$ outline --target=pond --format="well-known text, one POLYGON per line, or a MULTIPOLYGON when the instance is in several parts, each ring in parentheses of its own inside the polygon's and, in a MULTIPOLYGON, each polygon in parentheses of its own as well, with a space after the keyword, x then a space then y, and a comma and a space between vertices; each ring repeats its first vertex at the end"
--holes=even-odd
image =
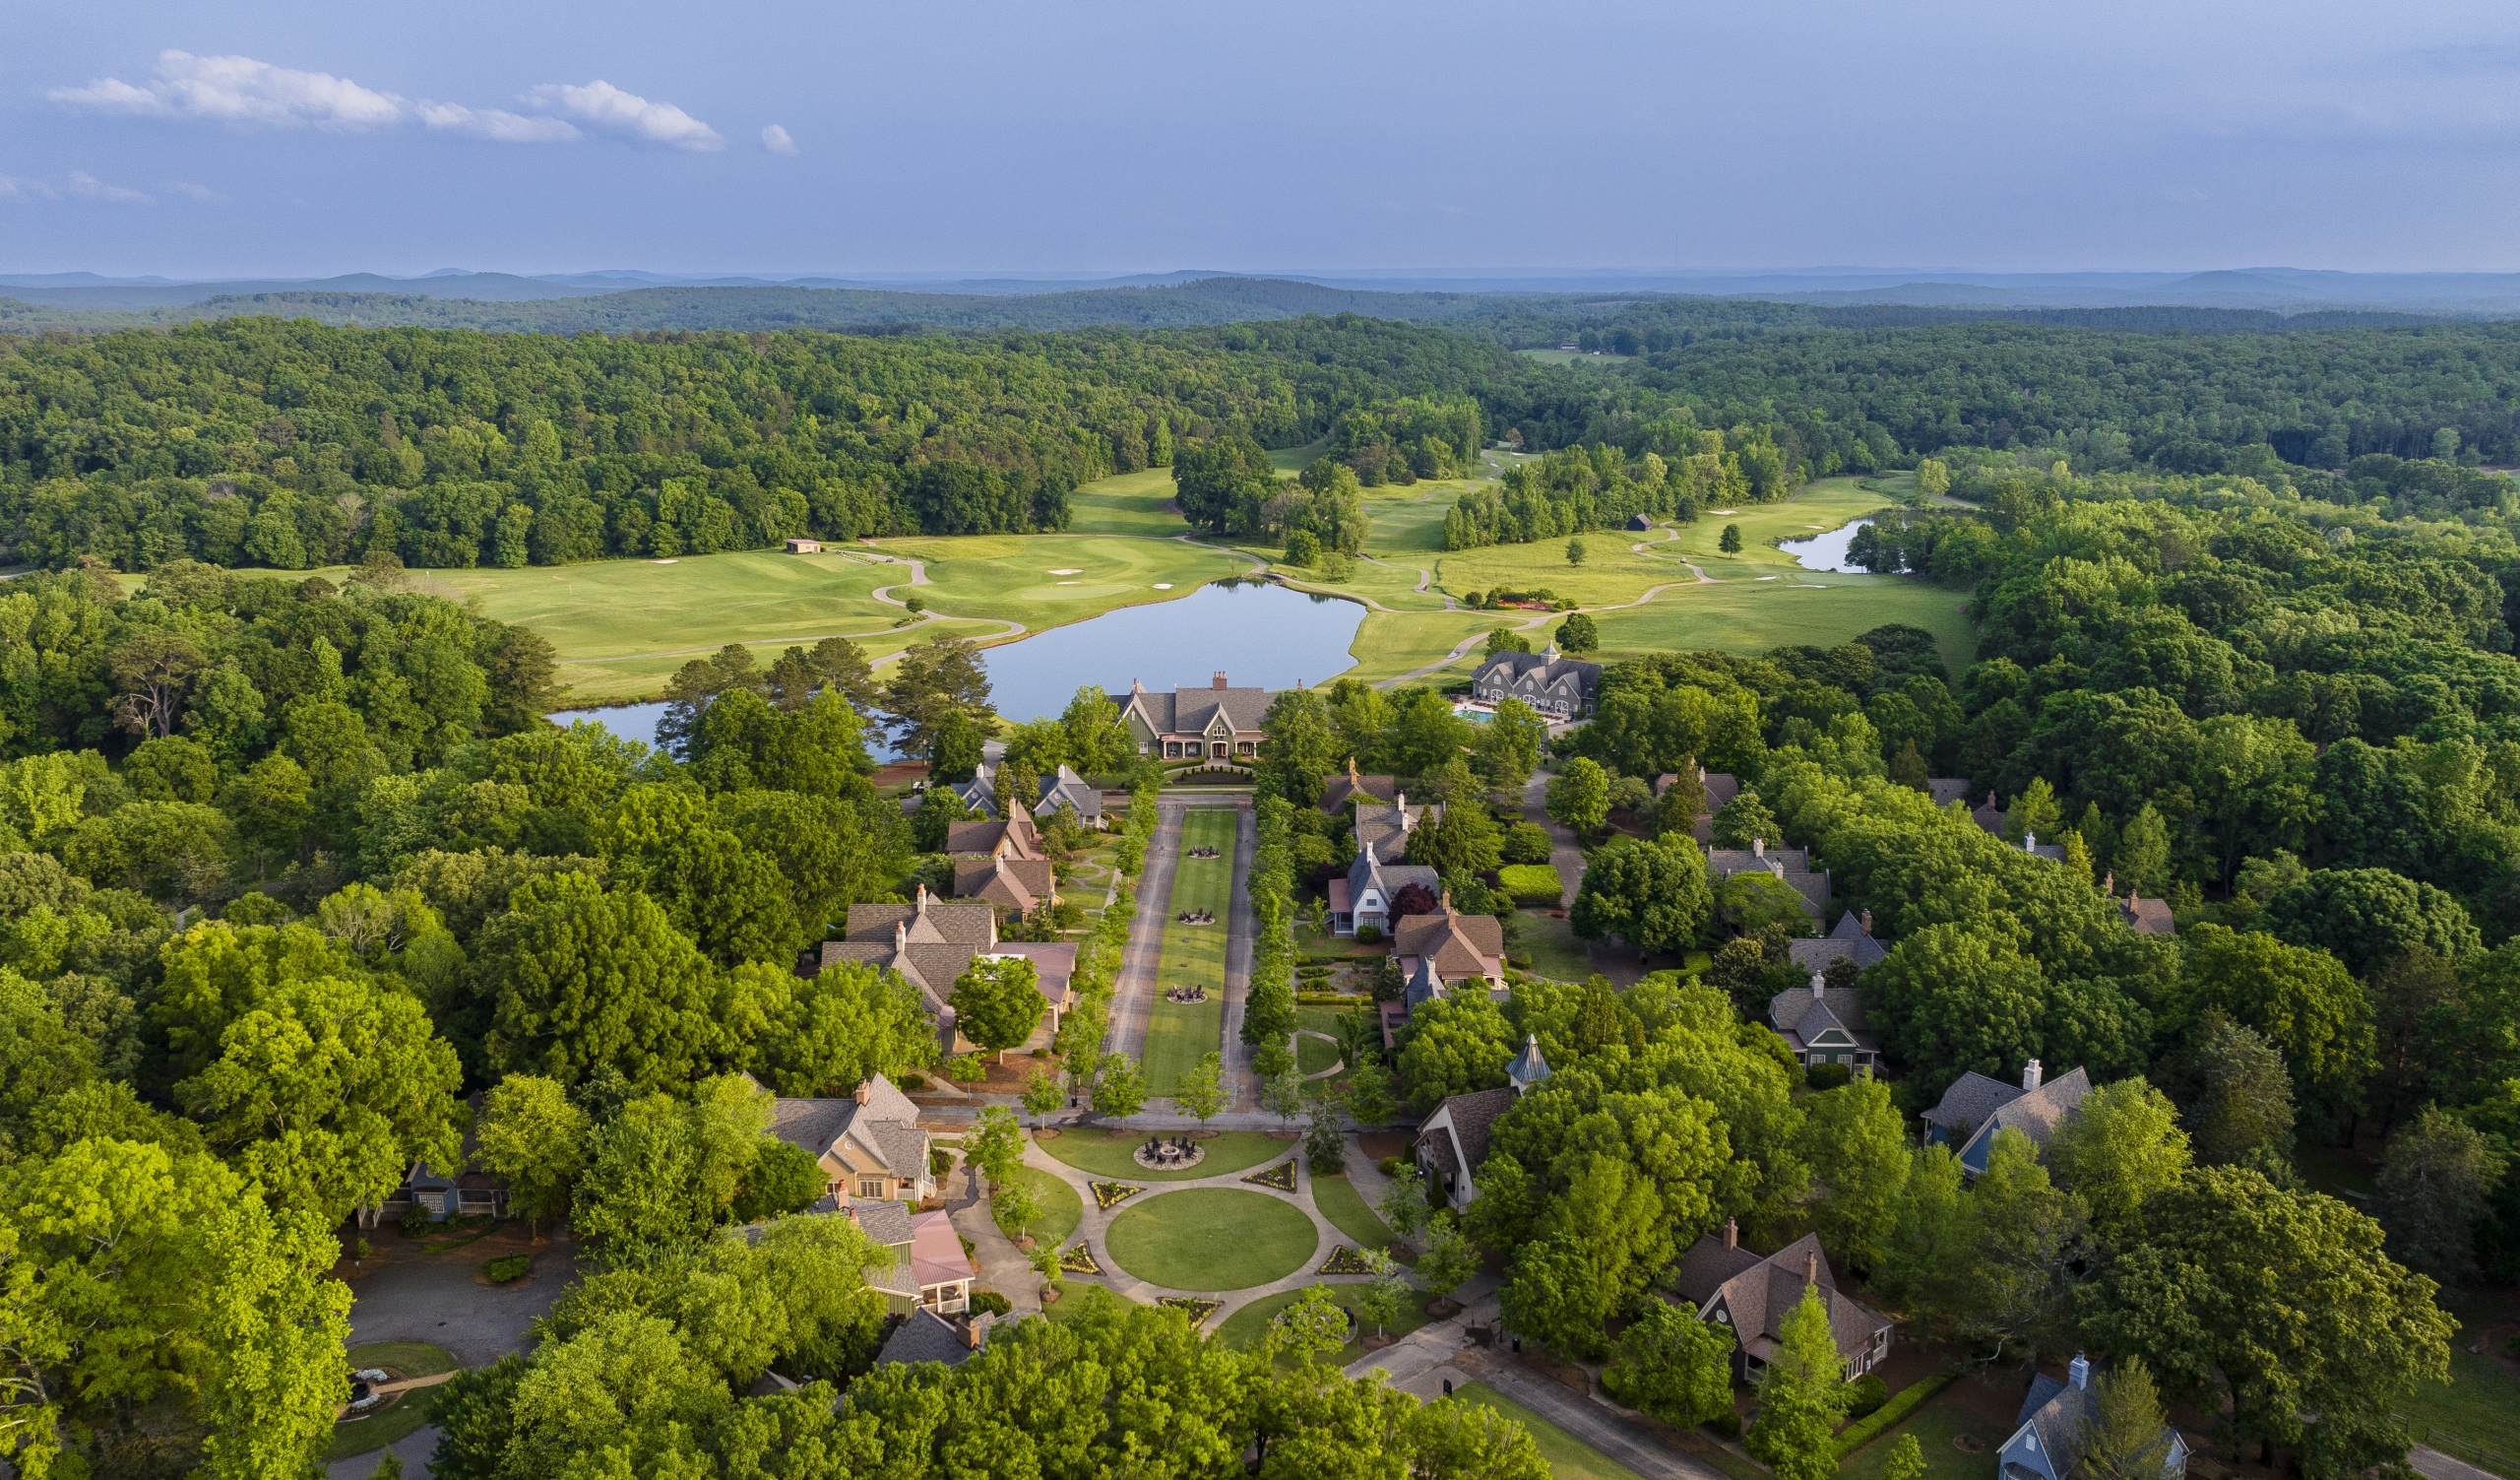
POLYGON ((1868 526, 1873 522, 1867 518, 1858 520, 1838 529, 1804 539, 1781 542, 1781 549, 1795 557, 1800 567, 1810 570, 1865 573, 1864 568, 1848 560, 1849 549, 1858 530, 1868 526))
MULTIPOLYGON (((1292 590, 1265 581, 1228 579, 1205 585, 1183 598, 1121 609, 987 650, 981 655, 991 679, 993 703, 1010 722, 1059 715, 1079 687, 1091 684, 1125 693, 1134 678, 1153 690, 1207 687, 1221 670, 1234 686, 1276 689, 1322 683, 1354 666, 1350 650, 1366 610, 1354 602, 1292 590)), ((662 702, 553 712, 548 718, 563 726, 580 719, 597 721, 622 738, 653 743, 662 702)))

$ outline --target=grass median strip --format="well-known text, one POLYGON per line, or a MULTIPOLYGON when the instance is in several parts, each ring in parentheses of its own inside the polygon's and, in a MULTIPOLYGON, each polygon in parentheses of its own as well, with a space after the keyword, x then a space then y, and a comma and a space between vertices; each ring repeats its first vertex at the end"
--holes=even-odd
POLYGON ((1228 933, 1233 880, 1238 814, 1232 810, 1192 808, 1183 819, 1179 857, 1165 911, 1165 927, 1142 1065, 1149 1095, 1167 1096, 1206 1054, 1220 1051, 1228 933), (1205 1002, 1183 1003, 1165 1000, 1164 992, 1182 986, 1199 986, 1208 992, 1205 1002), (1203 923, 1186 923, 1177 918, 1184 913, 1204 917, 1203 923), (1192 856, 1201 848, 1217 850, 1214 859, 1192 856))

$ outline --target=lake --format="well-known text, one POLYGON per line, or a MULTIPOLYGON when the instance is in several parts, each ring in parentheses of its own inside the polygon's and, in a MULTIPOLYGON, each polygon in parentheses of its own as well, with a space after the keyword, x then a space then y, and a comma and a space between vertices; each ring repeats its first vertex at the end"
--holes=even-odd
POLYGON ((1798 565, 1809 570, 1866 574, 1864 567, 1849 562, 1847 555, 1857 531, 1873 523, 1867 518, 1858 520, 1836 530, 1815 535, 1806 539, 1782 542, 1781 548, 1795 557, 1798 565))
MULTIPOLYGON (((1000 715, 1012 721, 1058 716, 1081 685, 1126 693, 1133 678, 1153 690, 1207 687, 1219 670, 1237 687, 1285 688, 1320 684, 1354 666, 1350 650, 1366 610, 1357 603, 1292 590, 1269 582, 1230 579, 1208 584, 1179 599, 1129 607, 985 650, 981 656, 990 676, 993 701, 1000 715)), ((664 704, 661 702, 554 712, 548 718, 563 726, 581 718, 600 723, 620 737, 652 743, 664 704)))

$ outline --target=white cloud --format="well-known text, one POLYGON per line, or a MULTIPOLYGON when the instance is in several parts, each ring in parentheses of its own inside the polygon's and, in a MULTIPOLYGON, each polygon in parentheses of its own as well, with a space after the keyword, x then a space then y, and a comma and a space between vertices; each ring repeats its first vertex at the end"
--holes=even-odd
POLYGON ((784 156, 797 155, 797 148, 792 138, 782 125, 774 123, 763 128, 760 135, 764 148, 772 154, 784 156))
POLYGON ((101 111, 234 123, 289 126, 310 125, 331 130, 351 131, 398 123, 410 116, 410 105, 397 95, 375 91, 334 76, 280 67, 243 56, 199 57, 173 49, 160 52, 153 81, 140 87, 109 77, 83 88, 51 90, 46 96, 58 102, 101 111))
POLYGON ((570 115, 597 128, 686 151, 713 152, 724 149, 725 141, 714 129, 670 103, 655 102, 598 80, 586 85, 546 84, 523 96, 525 101, 570 115))
POLYGON ((154 204, 152 198, 139 190, 107 184, 83 171, 73 171, 68 175, 65 188, 70 194, 86 198, 136 204, 154 204))
POLYGON ((74 170, 64 176, 48 179, 0 175, 0 198, 32 200, 56 200, 73 197, 126 204, 154 204, 153 198, 141 191, 106 183, 83 171, 74 170))
POLYGON ((463 105, 423 100, 415 108, 416 116, 426 127, 503 143, 557 143, 574 141, 583 137, 580 130, 564 120, 546 117, 531 117, 499 109, 474 109, 463 105))
POLYGON ((196 184, 184 182, 173 182, 167 187, 174 192, 198 203, 209 204, 224 204, 231 199, 224 194, 196 184))

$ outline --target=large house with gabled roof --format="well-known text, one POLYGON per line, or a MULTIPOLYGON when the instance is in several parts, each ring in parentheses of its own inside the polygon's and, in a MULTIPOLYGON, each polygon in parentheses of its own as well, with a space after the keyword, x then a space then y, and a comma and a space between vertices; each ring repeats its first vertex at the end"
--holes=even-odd
MULTIPOLYGON (((2079 1352, 2068 1366, 2066 1379, 2037 1374, 2018 1413, 2016 1430, 1998 1450, 1999 1480, 2070 1480, 2081 1463, 2091 1423, 2097 1416, 2092 1383, 2093 1364, 2079 1352)), ((2182 1436, 2174 1428, 2164 1424, 2142 1472, 2170 1480, 2182 1480, 2191 1450, 2182 1436)))
POLYGON ((1825 909, 1830 890, 1830 876, 1827 870, 1810 869, 1808 849, 1770 848, 1764 838, 1754 840, 1750 850, 1707 848, 1705 858, 1710 880, 1720 883, 1739 873, 1765 871, 1792 887, 1801 896, 1803 907, 1815 923, 1825 918, 1825 909))
POLYGON ((1839 1290, 1817 1235, 1806 1235, 1765 1257, 1740 1247, 1736 1224, 1729 1218, 1721 1234, 1704 1235, 1684 1254, 1670 1282, 1673 1290, 1696 1306, 1699 1319, 1732 1328, 1735 1339, 1732 1360, 1736 1378, 1755 1383, 1772 1357, 1782 1336, 1782 1322, 1810 1289, 1819 1291, 1848 1379, 1863 1376, 1886 1361, 1891 1343, 1892 1322, 1839 1290))
POLYGON ((1330 879, 1328 894, 1334 934, 1353 935, 1365 927, 1387 933, 1391 925, 1393 901, 1401 890, 1415 883, 1434 892, 1441 888, 1440 874, 1433 868, 1383 862, 1374 843, 1368 841, 1361 847, 1345 877, 1330 879))
POLYGON ((1473 698, 1488 705, 1517 698, 1547 719, 1563 722, 1592 714, 1603 665, 1562 657, 1553 640, 1543 655, 1501 650, 1487 658, 1474 674, 1473 698))
POLYGON ((845 939, 822 942, 797 969, 808 979, 841 962, 862 962, 892 973, 918 991, 938 1030, 940 1049, 948 1055, 973 1053, 977 1047, 960 1034, 951 1000, 957 980, 976 956, 1022 957, 1033 962, 1047 1010, 1031 1043, 1044 1046, 1055 1034, 1061 1014, 1074 1005, 1073 974, 1077 945, 1073 942, 1032 943, 1000 942, 997 936, 998 905, 987 898, 941 899, 919 886, 913 902, 850 905, 845 939))
POLYGON ((1807 988, 1798 987, 1775 995, 1768 1009, 1771 1022, 1796 1060, 1806 1065, 1837 1063, 1853 1069, 1878 1066, 1879 1047, 1869 1032, 1860 994, 1855 989, 1827 988, 1824 975, 1814 973, 1807 988))
POLYGON ((1133 680, 1130 691, 1109 696, 1120 711, 1120 722, 1141 755, 1170 760, 1216 760, 1247 762, 1256 758, 1262 736, 1261 721, 1271 702, 1266 688, 1229 686, 1226 672, 1217 672, 1209 688, 1154 691, 1133 680))
POLYGON ((860 1083, 850 1097, 840 1098, 777 1098, 769 1134, 813 1155, 826 1174, 826 1193, 836 1199, 919 1201, 935 1193, 928 1134, 917 1126, 917 1108, 880 1073, 860 1083))

